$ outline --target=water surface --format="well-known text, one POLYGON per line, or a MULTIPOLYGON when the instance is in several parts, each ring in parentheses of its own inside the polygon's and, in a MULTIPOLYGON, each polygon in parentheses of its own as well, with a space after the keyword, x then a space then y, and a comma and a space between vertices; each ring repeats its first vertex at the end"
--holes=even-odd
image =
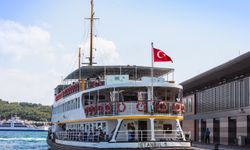
POLYGON ((46 142, 47 132, 43 132, 21 131, 0 131, 0 149, 3 150, 48 150, 48 146, 46 142))

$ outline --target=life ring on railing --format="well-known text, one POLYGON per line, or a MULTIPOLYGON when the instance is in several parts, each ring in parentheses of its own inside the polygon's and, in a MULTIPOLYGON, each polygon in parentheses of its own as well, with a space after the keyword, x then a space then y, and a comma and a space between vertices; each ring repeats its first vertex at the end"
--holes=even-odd
POLYGON ((182 112, 181 111, 181 105, 178 103, 174 103, 173 106, 173 112, 178 113, 182 112))
POLYGON ((95 106, 91 106, 92 113, 90 114, 95 115, 96 113, 96 107, 95 106))
POLYGON ((89 107, 87 105, 85 108, 85 114, 88 114, 89 112, 89 107))
POLYGON ((98 110, 100 114, 100 112, 103 113, 103 109, 104 111, 103 106, 102 104, 100 105, 98 105, 98 110))
POLYGON ((166 113, 168 108, 167 105, 168 104, 164 101, 162 101, 158 103, 157 106, 157 110, 162 113, 166 113))
POLYGON ((146 110, 146 103, 143 101, 139 101, 136 106, 137 110, 137 111, 141 112, 145 112, 146 110))
POLYGON ((88 108, 88 114, 91 115, 92 115, 93 110, 91 104, 88 108))
POLYGON ((126 106, 124 102, 120 102, 118 105, 118 111, 120 112, 124 112, 126 110, 126 106))
POLYGON ((87 107, 88 113, 88 115, 91 115, 92 114, 92 110, 91 106, 89 106, 87 107))
POLYGON ((105 111, 106 113, 110 113, 112 109, 112 108, 110 103, 106 103, 105 106, 105 111))
POLYGON ((183 104, 181 104, 181 112, 184 113, 185 113, 185 105, 183 104))

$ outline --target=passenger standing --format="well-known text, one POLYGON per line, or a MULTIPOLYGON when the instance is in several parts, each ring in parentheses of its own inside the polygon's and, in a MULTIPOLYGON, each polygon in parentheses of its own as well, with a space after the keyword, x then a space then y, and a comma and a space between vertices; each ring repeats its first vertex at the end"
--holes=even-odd
POLYGON ((209 144, 210 142, 210 132, 208 128, 206 128, 205 135, 205 143, 209 144))
POLYGON ((128 137, 128 141, 132 141, 132 131, 131 124, 129 122, 127 125, 128 137))
POLYGON ((131 124, 132 136, 132 141, 135 141, 135 127, 133 121, 131 124))
POLYGON ((203 143, 204 142, 205 144, 205 131, 203 130, 201 130, 201 142, 203 143))

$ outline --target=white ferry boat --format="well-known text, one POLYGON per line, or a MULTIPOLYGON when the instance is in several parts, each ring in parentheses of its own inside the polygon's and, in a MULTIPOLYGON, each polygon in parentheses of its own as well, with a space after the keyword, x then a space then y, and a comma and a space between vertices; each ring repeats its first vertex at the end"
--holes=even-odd
MULTIPOLYGON (((164 78, 173 74, 174 69, 166 68, 139 66, 93 66, 92 59, 92 34, 91 32, 89 65, 85 66, 81 66, 79 60, 79 68, 68 75, 64 80, 63 84, 58 85, 55 89, 55 101, 52 107, 52 127, 49 132, 47 141, 52 149, 143 149, 167 148, 178 149, 189 149, 191 145, 185 138, 180 122, 183 118, 184 106, 181 101, 182 97, 182 86, 164 78)), ((90 22, 93 22, 94 13, 93 12, 93 1, 90 1, 92 5, 90 22)))
POLYGON ((16 117, 11 117, 11 119, 7 120, 0 121, 0 131, 48 131, 48 128, 41 127, 37 127, 24 122, 24 121, 20 119, 21 118, 14 116, 16 117))

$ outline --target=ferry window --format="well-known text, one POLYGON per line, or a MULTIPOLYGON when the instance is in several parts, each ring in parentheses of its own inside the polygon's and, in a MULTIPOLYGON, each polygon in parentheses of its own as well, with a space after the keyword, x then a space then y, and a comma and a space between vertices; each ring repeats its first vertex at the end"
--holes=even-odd
POLYGON ((119 92, 117 91, 112 91, 114 92, 110 92, 110 98, 112 102, 119 101, 119 92))
POLYGON ((83 130, 86 131, 85 128, 85 124, 83 124, 83 130))
POLYGON ((86 131, 89 131, 89 124, 86 124, 86 131))
POLYGON ((102 128, 105 132, 106 128, 106 123, 104 121, 102 124, 102 128))
POLYGON ((92 124, 90 122, 89 126, 89 130, 92 130, 92 124))
POLYGON ((76 104, 75 100, 77 99, 73 99, 72 101, 73 105, 72 103, 72 109, 75 109, 76 108, 76 104))
POLYGON ((78 101, 77 103, 77 98, 75 98, 74 103, 74 108, 75 110, 78 106, 77 107, 78 101))
POLYGON ((138 100, 147 100, 147 92, 138 92, 138 100))
POLYGON ((97 128, 101 128, 101 124, 100 121, 97 125, 97 128))
POLYGON ((124 95, 124 101, 137 101, 138 99, 136 94, 132 95, 133 94, 129 95, 124 95))
POLYGON ((105 100, 105 95, 99 95, 99 100, 100 102, 104 102, 105 100))
POLYGON ((78 108, 80 108, 80 97, 78 97, 78 108))
POLYGON ((172 124, 164 124, 163 127, 164 132, 165 130, 165 134, 171 134, 172 132, 172 124))

